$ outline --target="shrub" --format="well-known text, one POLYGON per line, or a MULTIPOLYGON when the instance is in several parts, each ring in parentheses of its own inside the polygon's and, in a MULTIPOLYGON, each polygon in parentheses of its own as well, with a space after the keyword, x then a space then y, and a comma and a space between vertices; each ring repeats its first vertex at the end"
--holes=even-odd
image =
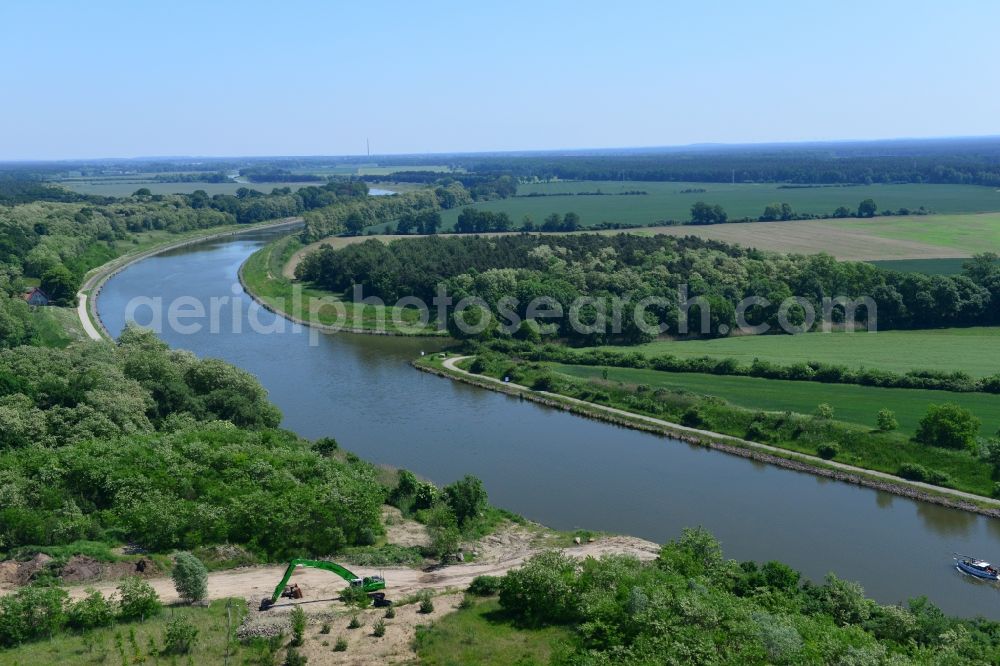
POLYGON ((164 644, 163 653, 169 655, 188 654, 196 644, 199 631, 186 617, 176 616, 169 621, 163 639, 164 644))
POLYGON ((200 560, 189 552, 181 552, 176 555, 173 569, 171 575, 176 591, 181 598, 189 602, 199 601, 205 598, 207 591, 207 570, 200 560))
POLYGON ((37 585, 30 585, 0 598, 0 646, 11 646, 46 636, 50 636, 63 626, 65 622, 64 606, 67 595, 66 591, 56 587, 45 587, 37 585))
POLYGON ((371 603, 371 599, 361 586, 353 586, 349 585, 341 592, 341 598, 345 604, 361 608, 365 608, 371 603))
POLYGON ((435 610, 431 592, 426 590, 420 593, 419 612, 423 614, 430 614, 435 610))
POLYGON ((395 611, 395 607, 390 605, 386 610, 384 616, 387 619, 391 619, 395 618, 396 613, 395 611))
POLYGON ((339 449, 339 444, 333 437, 323 437, 316 440, 313 444, 313 449, 322 455, 329 456, 334 452, 339 449))
POLYGON ((562 553, 552 551, 539 554, 528 560, 523 566, 508 573, 503 579, 500 592, 500 605, 518 619, 530 625, 538 625, 548 622, 555 623, 571 621, 575 616, 576 595, 571 591, 577 562, 562 553))
POLYGON ((952 403, 947 403, 943 405, 931 405, 919 424, 915 439, 919 442, 929 445, 955 449, 967 448, 973 446, 981 423, 970 411, 952 403))
POLYGON ((464 478, 445 487, 443 493, 445 500, 453 512, 460 527, 476 517, 487 507, 488 497, 481 480, 471 475, 466 475, 464 478))
POLYGON ((362 626, 358 615, 352 615, 352 616, 348 624, 348 629, 354 629, 359 628, 362 626))
POLYGON ((703 424, 704 418, 700 410, 697 406, 691 406, 683 412, 680 421, 681 425, 688 427, 697 427, 703 424))
POLYGON ((927 480, 928 476, 927 470, 921 465, 914 463, 902 463, 897 470, 897 475, 905 479, 922 482, 927 480))
POLYGON ((347 650, 348 644, 347 640, 343 637, 338 637, 337 641, 335 642, 333 650, 337 652, 342 652, 347 650))
POLYGON ((481 575, 475 577, 471 582, 468 588, 468 593, 478 596, 492 596, 499 593, 502 582, 502 578, 494 576, 485 575, 481 575))
POLYGON ((329 634, 331 630, 331 624, 328 622, 324 622, 322 625, 319 633, 322 634, 329 634))
POLYGON ((303 666, 307 663, 308 659, 305 655, 303 655, 294 647, 290 647, 286 652, 286 656, 284 662, 283 661, 284 666, 303 666))
POLYGON ((553 378, 550 374, 543 374, 536 377, 533 381, 531 387, 533 390, 550 392, 554 390, 555 386, 555 382, 553 378))
POLYGON ((381 637, 385 635, 386 629, 386 625, 384 620, 380 619, 373 624, 372 631, 372 635, 376 637, 381 637))
POLYGON ((878 430, 884 432, 888 432, 898 428, 898 422, 893 411, 886 409, 881 409, 877 414, 876 422, 878 430))
POLYGON ((995 482, 993 486, 992 492, 992 496, 995 498, 1000 498, 1000 482, 995 482))
POLYGON ((296 646, 301 646, 304 641, 304 636, 306 625, 306 614, 300 606, 296 606, 291 613, 292 635, 291 645, 296 646))
POLYGON ((458 606, 459 609, 468 609, 473 607, 474 603, 472 599, 469 595, 464 595, 458 606))
POLYGON ((817 448, 817 452, 820 457, 826 460, 831 460, 839 454, 840 448, 836 443, 822 443, 817 448))
POLYGON ((85 597, 70 604, 67 609, 67 623, 72 629, 87 630, 111 625, 114 619, 114 608, 110 601, 104 598, 99 591, 90 589, 85 597))
POLYGON ((145 581, 135 576, 124 579, 117 589, 119 604, 119 617, 124 620, 140 619, 141 620, 155 615, 161 610, 161 603, 155 590, 145 581))
POLYGON ((820 403, 814 413, 815 417, 821 419, 828 420, 833 418, 834 414, 834 410, 832 406, 827 403, 820 403))

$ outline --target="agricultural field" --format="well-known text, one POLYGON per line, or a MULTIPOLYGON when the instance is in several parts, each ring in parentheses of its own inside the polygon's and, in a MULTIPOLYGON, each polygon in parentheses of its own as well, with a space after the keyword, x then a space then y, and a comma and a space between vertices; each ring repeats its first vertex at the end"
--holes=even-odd
POLYGON ((944 258, 940 259, 913 259, 891 260, 875 260, 868 262, 883 269, 907 273, 921 273, 931 275, 957 275, 963 273, 963 266, 968 259, 962 258, 944 258))
MULTIPOLYGON (((758 218, 769 203, 787 201, 797 213, 830 214, 840 205, 855 210, 860 201, 872 197, 881 209, 924 208, 937 214, 952 214, 1000 211, 1000 191, 989 187, 954 185, 920 185, 916 184, 831 187, 791 187, 773 183, 716 183, 613 181, 561 181, 519 185, 517 197, 476 204, 485 210, 507 212, 516 224, 529 215, 537 224, 553 212, 564 214, 571 211, 580 215, 583 226, 594 226, 604 222, 638 225, 649 225, 669 220, 684 221, 689 220, 691 205, 698 201, 722 205, 731 219, 758 218), (607 196, 578 196, 580 192, 599 192, 607 196), (647 194, 617 194, 641 190, 647 194), (531 194, 560 195, 556 196, 526 196, 531 194)), ((444 229, 452 227, 460 211, 452 209, 443 215, 444 229)))
POLYGON ((1000 252, 1000 213, 912 216, 810 220, 806 221, 740 223, 700 226, 666 226, 643 229, 636 233, 661 233, 680 236, 692 235, 775 252, 808 254, 824 252, 843 260, 877 261, 882 260, 896 260, 957 259, 988 251, 1000 252))
POLYGON ((976 378, 993 375, 1000 370, 1000 328, 986 327, 847 333, 841 332, 731 337, 706 340, 675 341, 663 340, 628 348, 612 347, 606 349, 636 351, 648 355, 670 354, 684 358, 703 356, 736 359, 745 365, 757 358, 782 365, 813 361, 847 366, 852 368, 869 367, 903 373, 913 370, 963 371, 976 378))
POLYGON ((717 396, 737 406, 752 410, 783 411, 812 414, 820 403, 832 405, 835 419, 874 428, 877 410, 887 408, 895 412, 901 431, 910 435, 915 433, 918 423, 930 404, 956 403, 970 410, 983 421, 981 435, 991 435, 1000 429, 1000 398, 990 394, 908 389, 895 389, 853 385, 767 379, 754 377, 724 376, 694 373, 671 373, 658 370, 554 364, 556 372, 578 378, 604 380, 604 372, 608 381, 676 390, 685 390, 696 394, 717 396))

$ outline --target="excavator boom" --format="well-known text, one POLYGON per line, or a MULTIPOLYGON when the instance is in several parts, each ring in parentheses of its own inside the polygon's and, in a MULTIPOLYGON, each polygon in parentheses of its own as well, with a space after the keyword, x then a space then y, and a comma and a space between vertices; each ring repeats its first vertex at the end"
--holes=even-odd
POLYGON ((261 610, 265 610, 275 603, 280 598, 296 568, 300 566, 322 569, 332 572, 344 579, 352 586, 361 587, 365 592, 370 593, 385 589, 385 580, 380 576, 374 576, 362 578, 357 576, 346 568, 333 562, 322 560, 313 560, 302 558, 297 558, 290 561, 280 581, 270 598, 262 600, 261 610))

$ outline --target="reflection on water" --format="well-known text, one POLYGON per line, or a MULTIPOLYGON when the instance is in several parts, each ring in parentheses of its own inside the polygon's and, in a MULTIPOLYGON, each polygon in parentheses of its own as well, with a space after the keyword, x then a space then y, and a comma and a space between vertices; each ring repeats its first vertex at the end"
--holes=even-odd
POLYGON ((265 325, 274 318, 241 293, 236 278, 239 265, 271 234, 261 233, 189 246, 136 264, 108 281, 97 303, 102 317, 111 332, 121 331, 126 304, 135 296, 193 296, 199 299, 234 295, 240 308, 241 335, 225 324, 217 335, 206 330, 194 335, 162 334, 167 343, 202 355, 222 358, 257 375, 285 416, 283 425, 308 438, 333 435, 347 448, 376 463, 408 468, 436 482, 446 484, 470 472, 482 478, 493 502, 558 529, 585 528, 631 534, 659 542, 676 538, 683 527, 703 525, 717 535, 730 558, 785 561, 816 581, 829 572, 861 582, 870 594, 885 603, 925 595, 951 613, 1000 616, 1000 598, 992 587, 967 585, 956 579, 950 562, 953 550, 1000 560, 1000 525, 997 521, 776 467, 650 434, 613 426, 416 371, 410 360, 442 343, 424 339, 350 335, 320 336, 317 346, 310 346, 308 334, 261 335, 251 332, 245 318, 257 315, 265 325))
POLYGON ((933 504, 920 502, 915 504, 917 512, 926 527, 941 535, 950 536, 967 536, 977 529, 980 522, 996 522, 987 518, 964 512, 958 512, 933 504))

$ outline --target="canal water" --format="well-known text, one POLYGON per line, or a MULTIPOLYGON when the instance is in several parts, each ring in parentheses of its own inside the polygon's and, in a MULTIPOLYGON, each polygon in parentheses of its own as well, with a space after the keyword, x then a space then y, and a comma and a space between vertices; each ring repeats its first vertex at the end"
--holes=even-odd
POLYGON ((162 299, 163 312, 174 299, 193 296, 208 308, 213 297, 223 304, 217 333, 206 323, 198 333, 161 332, 167 343, 205 357, 218 357, 256 374, 284 415, 283 426, 309 438, 333 435, 344 447, 373 462, 407 468, 442 485, 470 473, 482 478, 493 503, 557 529, 583 528, 629 534, 660 542, 676 538, 684 526, 705 526, 720 539, 728 558, 784 561, 818 582, 828 572, 860 582, 870 595, 883 602, 897 602, 924 594, 950 614, 1000 618, 1000 589, 959 574, 952 566, 953 551, 1000 560, 1000 521, 757 463, 662 437, 597 422, 414 370, 409 361, 441 343, 413 338, 350 335, 312 336, 258 307, 240 288, 236 274, 244 259, 278 232, 255 232, 185 247, 141 261, 110 279, 99 296, 97 310, 113 335, 121 331, 131 301, 138 323, 151 322, 151 307, 133 299, 162 299), (284 325, 284 332, 259 331, 284 325))

